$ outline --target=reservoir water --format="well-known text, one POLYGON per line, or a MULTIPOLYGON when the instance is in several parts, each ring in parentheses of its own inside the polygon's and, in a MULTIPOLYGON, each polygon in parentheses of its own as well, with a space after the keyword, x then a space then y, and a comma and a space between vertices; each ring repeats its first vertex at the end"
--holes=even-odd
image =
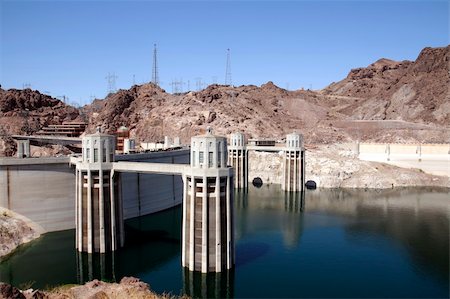
POLYGON ((97 278, 117 282, 124 276, 135 276, 148 283, 156 292, 169 292, 176 295, 185 293, 195 297, 251 297, 255 298, 282 297, 333 297, 358 298, 365 297, 440 298, 449 296, 449 253, 450 189, 422 188, 413 188, 382 190, 359 190, 345 189, 308 191, 303 194, 286 193, 276 186, 263 186, 259 188, 250 187, 247 194, 238 192, 235 197, 236 245, 236 266, 234 270, 216 275, 204 275, 185 271, 181 266, 180 242, 181 228, 181 206, 152 215, 126 221, 126 247, 113 254, 103 255, 78 254, 74 248, 74 230, 46 234, 40 238, 21 247, 12 255, 0 263, 0 281, 8 282, 18 287, 49 288, 56 285, 78 283, 97 278))

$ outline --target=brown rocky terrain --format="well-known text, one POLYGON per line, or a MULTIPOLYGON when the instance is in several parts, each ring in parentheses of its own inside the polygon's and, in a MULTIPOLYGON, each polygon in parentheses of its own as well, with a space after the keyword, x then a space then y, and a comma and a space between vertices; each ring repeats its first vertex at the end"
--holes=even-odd
POLYGON ((117 298, 144 299, 162 299, 189 298, 184 296, 183 297, 166 294, 156 294, 151 290, 149 285, 136 278, 130 277, 125 277, 118 283, 109 283, 96 280, 91 281, 79 286, 73 286, 69 285, 59 287, 49 291, 33 290, 31 289, 22 291, 8 284, 0 283, 0 299, 23 299, 65 299, 69 298, 73 299, 96 298, 100 299, 117 298))
POLYGON ((424 48, 415 61, 403 61, 399 62, 383 58, 365 68, 352 69, 345 79, 336 83, 333 83, 320 92, 329 96, 331 100, 336 102, 332 109, 355 119, 400 120, 419 123, 450 125, 450 76, 449 72, 450 54, 450 46, 439 48, 424 48))
POLYGON ((52 124, 62 124, 63 121, 80 120, 80 114, 77 108, 65 104, 61 101, 34 90, 28 89, 21 90, 15 89, 4 90, 0 87, 0 155, 12 155, 15 151, 15 145, 9 135, 20 134, 26 135, 34 133, 43 127, 52 124))
POLYGON ((228 134, 237 130, 243 131, 250 137, 281 137, 287 133, 296 130, 304 134, 307 143, 331 143, 356 140, 402 142, 443 142, 449 139, 448 127, 450 123, 450 100, 448 91, 450 80, 448 70, 450 45, 444 48, 426 48, 421 52, 416 61, 406 61, 398 62, 386 59, 381 59, 365 68, 352 69, 346 79, 331 85, 320 91, 287 91, 269 82, 259 87, 253 85, 234 87, 219 85, 211 85, 202 91, 173 95, 151 84, 135 86, 128 90, 121 90, 102 101, 98 101, 84 109, 90 112, 90 132, 100 125, 108 132, 112 132, 123 124, 129 127, 133 136, 140 140, 161 140, 164 135, 179 136, 186 142, 189 137, 211 126, 220 134, 228 134))
MULTIPOLYGON (((386 59, 381 59, 365 68, 352 69, 345 79, 318 91, 301 90, 287 91, 269 82, 259 87, 252 85, 234 87, 221 85, 211 85, 202 91, 179 94, 171 94, 152 84, 135 85, 127 90, 120 90, 103 100, 97 100, 79 110, 89 119, 88 132, 94 132, 96 127, 103 127, 105 132, 113 133, 118 127, 125 125, 131 129, 131 136, 140 141, 161 141, 165 135, 181 137, 181 142, 187 142, 191 136, 203 131, 210 125, 218 134, 227 134, 239 130, 244 131, 248 137, 261 137, 282 138, 285 134, 295 130, 303 134, 307 144, 346 142, 357 140, 383 142, 448 142, 450 138, 450 108, 449 87, 450 81, 448 69, 450 46, 440 48, 424 48, 415 61, 398 62, 386 59)), ((57 123, 79 117, 79 111, 45 95, 29 90, 0 90, 1 128, 8 133, 31 133, 41 126, 51 123, 57 123)), ((9 153, 13 151, 6 143, 2 148, 9 153)))

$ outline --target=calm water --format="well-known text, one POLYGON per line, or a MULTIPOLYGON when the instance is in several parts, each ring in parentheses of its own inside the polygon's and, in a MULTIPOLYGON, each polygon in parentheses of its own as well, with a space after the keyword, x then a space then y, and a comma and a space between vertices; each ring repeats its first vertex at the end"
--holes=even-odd
POLYGON ((304 196, 291 194, 287 195, 275 186, 264 186, 260 189, 250 188, 248 195, 237 194, 235 199, 236 215, 236 270, 218 275, 193 274, 181 268, 180 242, 181 214, 180 207, 126 222, 126 247, 115 254, 107 255, 97 255, 77 254, 74 248, 74 230, 50 233, 22 247, 12 256, 0 264, 0 280, 24 287, 44 288, 67 283, 79 283, 96 277, 111 281, 119 280, 124 276, 135 276, 147 282, 158 292, 184 293, 197 297, 423 297, 449 297, 449 242, 450 192, 446 189, 395 189, 384 191, 326 190, 307 191, 304 196))

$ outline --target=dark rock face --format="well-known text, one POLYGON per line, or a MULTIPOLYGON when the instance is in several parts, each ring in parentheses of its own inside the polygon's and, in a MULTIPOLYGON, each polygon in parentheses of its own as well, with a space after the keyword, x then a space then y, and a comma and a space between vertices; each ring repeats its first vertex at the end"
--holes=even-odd
POLYGON ((0 299, 23 299, 27 298, 20 292, 20 290, 8 284, 0 282, 0 299))

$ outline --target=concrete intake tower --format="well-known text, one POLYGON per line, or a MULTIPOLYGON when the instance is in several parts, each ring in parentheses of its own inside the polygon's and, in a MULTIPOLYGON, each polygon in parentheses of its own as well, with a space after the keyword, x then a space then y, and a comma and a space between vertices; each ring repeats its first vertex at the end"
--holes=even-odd
POLYGON ((98 132, 82 138, 82 158, 75 162, 76 168, 76 245, 77 251, 91 253, 97 252, 103 253, 117 250, 124 245, 125 239, 122 194, 120 187, 120 173, 146 173, 176 175, 181 175, 183 180, 182 252, 182 266, 192 271, 211 272, 220 272, 233 268, 235 259, 233 198, 234 194, 234 169, 227 166, 227 142, 225 137, 214 136, 209 128, 205 135, 192 137, 191 144, 190 165, 184 164, 151 163, 141 162, 115 162, 115 140, 113 136, 98 132))

